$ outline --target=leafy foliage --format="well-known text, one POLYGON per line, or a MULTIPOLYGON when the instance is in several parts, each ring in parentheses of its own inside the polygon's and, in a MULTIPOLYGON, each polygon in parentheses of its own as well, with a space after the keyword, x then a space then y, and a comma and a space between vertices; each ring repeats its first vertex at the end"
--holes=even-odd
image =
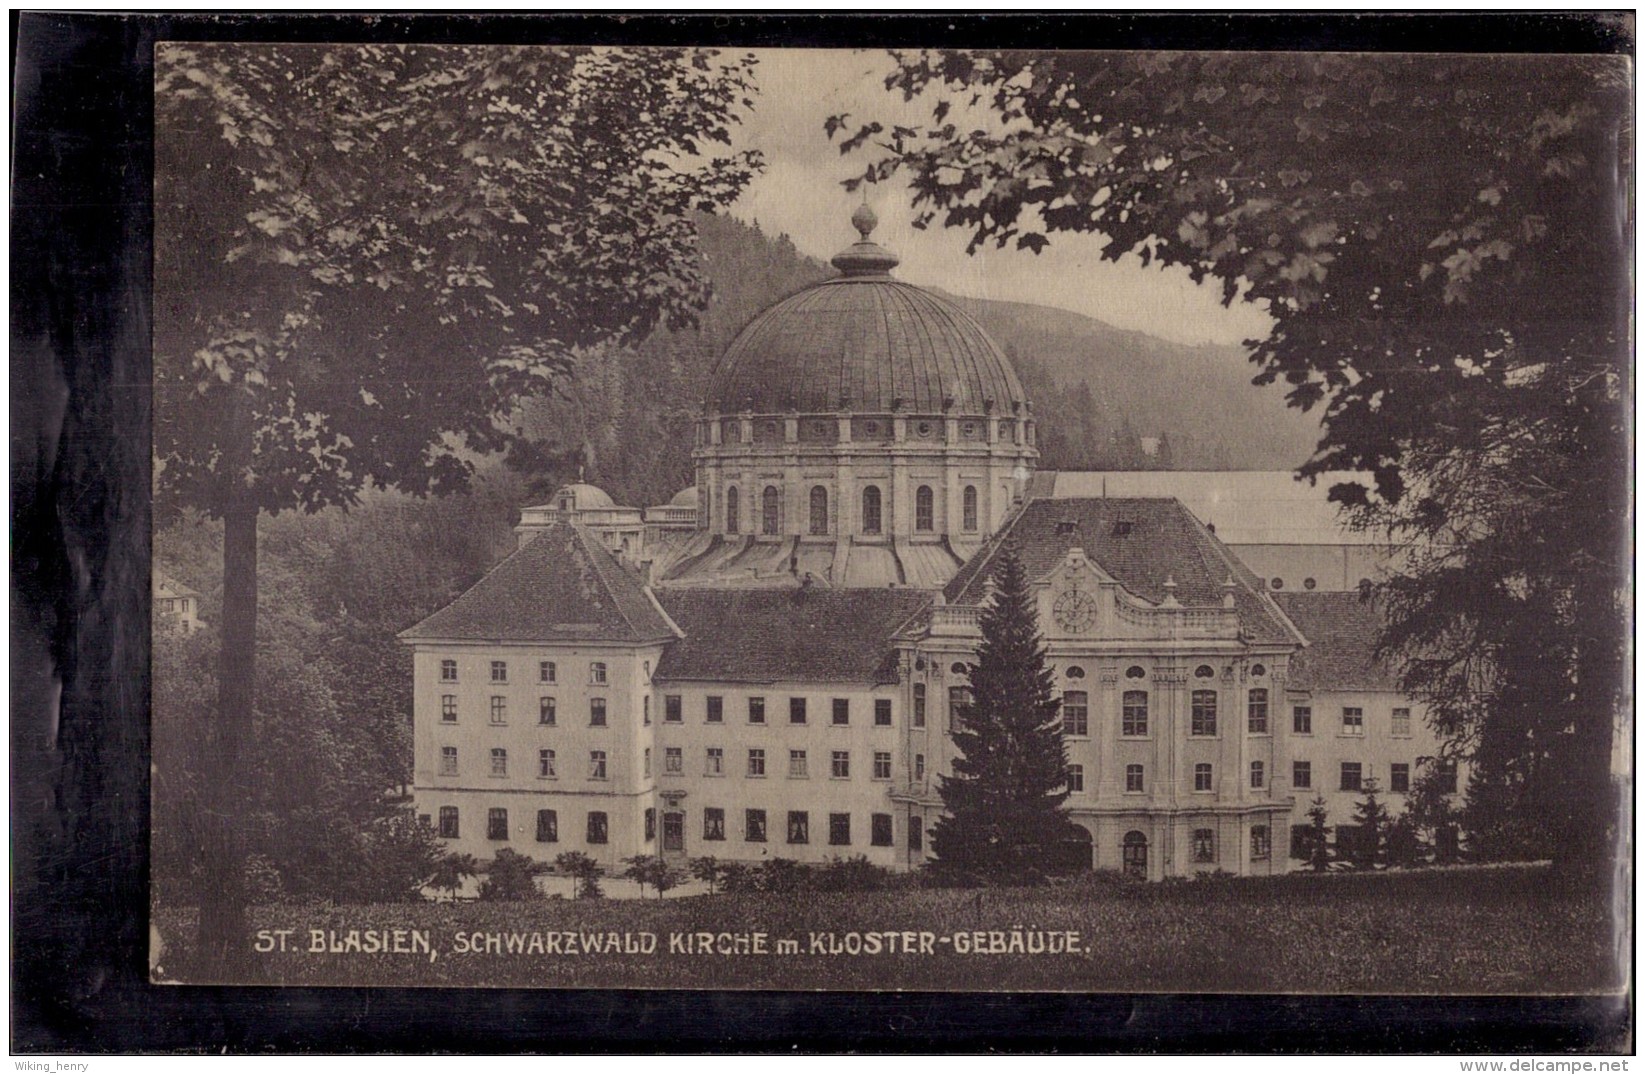
POLYGON ((486 877, 479 886, 478 896, 481 901, 538 901, 544 898, 534 878, 547 870, 547 866, 539 861, 508 848, 500 848, 492 860, 486 877))
POLYGON ((637 855, 625 859, 626 868, 622 876, 636 882, 640 886, 642 898, 646 887, 650 886, 659 899, 667 891, 678 886, 684 879, 684 875, 659 855, 637 855))
POLYGON ((1548 819, 1538 843, 1577 858, 1603 855, 1615 829, 1616 796, 1609 775, 1626 636, 1628 229, 1619 223, 1631 150, 1628 67, 1622 57, 1371 56, 1257 53, 902 53, 887 88, 933 102, 929 124, 891 129, 870 120, 844 139, 842 150, 875 146, 865 178, 908 174, 920 222, 969 230, 973 249, 987 242, 1039 250, 1060 232, 1108 235, 1103 257, 1158 260, 1222 282, 1225 298, 1263 303, 1277 323, 1253 351, 1258 383, 1284 382, 1294 406, 1323 409, 1323 435, 1302 476, 1350 474, 1330 491, 1366 526, 1415 551, 1384 592, 1390 616, 1383 652, 1403 662, 1402 687, 1426 700, 1433 720, 1522 829, 1548 819))
POLYGON ((1054 869, 1076 834, 1063 806, 1068 795, 1066 749, 1055 695, 1026 575, 1016 550, 1008 546, 999 557, 992 581, 993 600, 982 612, 977 662, 969 666, 970 697, 951 736, 960 754, 954 761, 954 774, 940 777, 939 789, 946 811, 932 830, 933 870, 952 877, 995 883, 1027 883, 1054 869))
POLYGON ((560 853, 554 860, 555 868, 561 873, 573 878, 575 882, 575 895, 577 899, 602 899, 604 894, 599 882, 604 873, 604 869, 595 859, 583 852, 572 851, 560 853))

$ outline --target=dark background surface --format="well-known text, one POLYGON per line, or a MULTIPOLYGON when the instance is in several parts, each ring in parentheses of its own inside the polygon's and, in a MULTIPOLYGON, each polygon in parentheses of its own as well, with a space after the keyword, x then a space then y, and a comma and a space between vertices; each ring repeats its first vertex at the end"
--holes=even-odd
POLYGON ((147 985, 147 801, 149 573, 149 337, 152 44, 158 39, 709 44, 747 46, 1165 47, 1632 53, 1632 15, 1394 16, 817 16, 565 17, 116 16, 12 13, 14 69, 12 227, 12 1043, 14 1052, 266 1051, 955 1050, 1242 1052, 1542 1052, 1631 1049, 1632 1009, 1618 998, 1392 998, 559 992, 157 987, 147 985))

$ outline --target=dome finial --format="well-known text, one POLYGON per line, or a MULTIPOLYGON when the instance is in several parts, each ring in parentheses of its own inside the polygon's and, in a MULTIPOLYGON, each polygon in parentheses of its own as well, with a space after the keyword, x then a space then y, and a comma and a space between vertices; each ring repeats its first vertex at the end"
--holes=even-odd
POLYGON ((879 222, 876 215, 867 203, 865 191, 863 203, 852 213, 851 222, 861 235, 863 240, 866 241, 879 222))
POLYGON ((862 204, 857 207, 851 217, 851 224, 860 232, 860 240, 831 259, 831 263, 847 277, 861 277, 866 276, 883 277, 898 264, 898 258, 870 241, 869 236, 878 224, 877 216, 867 203, 866 190, 864 186, 862 204))

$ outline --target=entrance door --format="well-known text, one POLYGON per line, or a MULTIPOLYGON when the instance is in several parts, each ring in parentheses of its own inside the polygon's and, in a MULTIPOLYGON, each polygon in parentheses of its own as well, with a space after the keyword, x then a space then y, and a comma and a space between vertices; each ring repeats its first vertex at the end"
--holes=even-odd
POLYGON ((684 817, 682 813, 676 812, 665 812, 663 816, 663 850, 673 852, 683 851, 684 835, 684 817))
POLYGON ((1144 879, 1148 878, 1148 855, 1147 838, 1142 832, 1133 830, 1124 836, 1122 846, 1122 860, 1124 873, 1128 876, 1144 879))

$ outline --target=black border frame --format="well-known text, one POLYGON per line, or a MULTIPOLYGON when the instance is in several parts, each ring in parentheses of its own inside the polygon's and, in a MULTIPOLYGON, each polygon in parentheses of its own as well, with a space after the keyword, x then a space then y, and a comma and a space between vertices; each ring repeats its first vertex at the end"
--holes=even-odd
POLYGON ((701 44, 810 47, 977 46, 1492 52, 1634 53, 1634 15, 1627 13, 1464 14, 748 15, 126 15, 13 13, 12 332, 12 1050, 20 1052, 514 1052, 1033 1051, 1350 1053, 1607 1052, 1632 1050, 1632 997, 1389 997, 795 993, 156 987, 147 984, 147 636, 149 621, 149 350, 153 44, 157 39, 701 44))

